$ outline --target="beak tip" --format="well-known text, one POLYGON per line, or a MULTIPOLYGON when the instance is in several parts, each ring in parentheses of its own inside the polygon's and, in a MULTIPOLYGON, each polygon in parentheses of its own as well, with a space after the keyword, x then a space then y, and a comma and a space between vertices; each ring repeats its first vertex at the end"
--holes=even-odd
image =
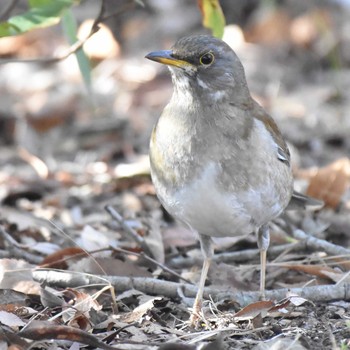
POLYGON ((145 56, 146 59, 150 59, 149 60, 158 62, 158 61, 161 56, 159 56, 159 52, 151 52, 146 55, 145 56))
POLYGON ((191 66, 191 64, 183 60, 175 58, 172 51, 170 50, 165 50, 161 51, 157 51, 148 53, 145 57, 145 58, 165 65, 172 66, 173 66, 184 69, 186 67, 191 66))

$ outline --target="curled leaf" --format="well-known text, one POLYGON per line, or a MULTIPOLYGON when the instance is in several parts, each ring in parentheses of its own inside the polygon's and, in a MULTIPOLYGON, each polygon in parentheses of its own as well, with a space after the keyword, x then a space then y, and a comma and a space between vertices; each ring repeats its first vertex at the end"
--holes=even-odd
POLYGON ((203 20, 202 21, 204 27, 209 28, 212 32, 213 36, 220 38, 224 37, 223 36, 225 24, 225 17, 221 8, 219 0, 198 0, 198 5, 201 11, 203 20))
POLYGON ((350 183, 350 160, 347 158, 342 158, 330 164, 325 167, 318 169, 314 176, 310 179, 310 183, 307 191, 307 195, 315 198, 322 199, 327 206, 334 209, 337 208, 341 201, 342 197, 349 187, 350 183))

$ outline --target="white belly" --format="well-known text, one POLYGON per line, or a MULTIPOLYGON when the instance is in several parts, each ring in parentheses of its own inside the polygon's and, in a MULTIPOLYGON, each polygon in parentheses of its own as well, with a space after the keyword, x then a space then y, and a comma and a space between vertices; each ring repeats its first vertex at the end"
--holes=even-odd
POLYGON ((274 187, 267 182, 263 189, 254 190, 249 188, 246 192, 224 193, 217 182, 219 174, 221 170, 217 164, 210 163, 204 170, 199 178, 196 179, 185 187, 175 192, 171 192, 159 183, 157 178, 153 175, 153 181, 160 199, 164 207, 174 216, 179 220, 185 223, 194 230, 204 235, 217 236, 231 236, 248 234, 280 213, 282 209, 277 198, 274 187), (267 197, 270 204, 266 207, 267 197))

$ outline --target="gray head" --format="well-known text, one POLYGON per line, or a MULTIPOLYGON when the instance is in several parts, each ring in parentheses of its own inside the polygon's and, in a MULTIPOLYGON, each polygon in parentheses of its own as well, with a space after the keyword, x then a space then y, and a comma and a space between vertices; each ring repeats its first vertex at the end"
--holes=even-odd
POLYGON ((218 103, 226 100, 234 103, 236 101, 241 103, 250 98, 250 96, 245 77, 243 66, 235 53, 226 43, 219 39, 206 35, 193 35, 181 39, 177 41, 171 50, 153 52, 147 55, 146 58, 161 63, 168 65, 171 72, 176 93, 181 94, 188 94, 189 90, 194 98, 207 99, 209 103, 218 103))

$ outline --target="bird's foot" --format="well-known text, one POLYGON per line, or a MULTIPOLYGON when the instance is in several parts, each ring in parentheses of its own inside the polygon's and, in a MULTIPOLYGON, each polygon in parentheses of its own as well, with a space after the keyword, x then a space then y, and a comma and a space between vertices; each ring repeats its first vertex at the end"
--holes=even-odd
POLYGON ((191 327, 196 328, 198 328, 199 323, 202 318, 203 318, 202 313, 202 301, 196 298, 196 299, 193 306, 189 322, 191 327))
POLYGON ((195 328, 199 327, 198 326, 199 321, 200 319, 200 315, 197 313, 192 312, 190 318, 189 322, 190 326, 190 327, 195 328))

